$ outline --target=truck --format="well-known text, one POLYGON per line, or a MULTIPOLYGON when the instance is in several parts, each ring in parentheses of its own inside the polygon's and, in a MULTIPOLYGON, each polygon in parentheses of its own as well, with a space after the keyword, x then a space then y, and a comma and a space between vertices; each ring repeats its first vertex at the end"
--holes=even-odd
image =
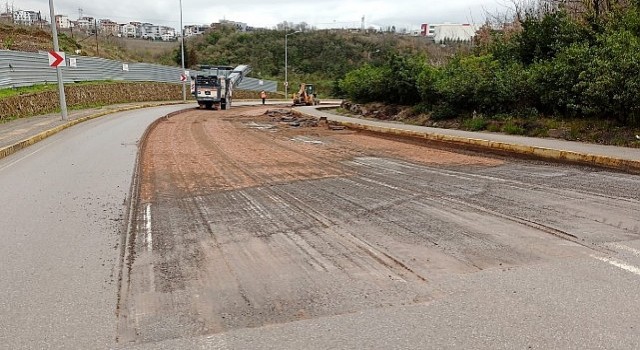
POLYGON ((240 65, 235 68, 228 66, 200 66, 200 72, 196 75, 191 77, 193 82, 192 92, 200 108, 213 109, 211 108, 225 110, 231 107, 233 94, 233 90, 241 81, 243 77, 251 71, 250 67, 246 65, 240 65))

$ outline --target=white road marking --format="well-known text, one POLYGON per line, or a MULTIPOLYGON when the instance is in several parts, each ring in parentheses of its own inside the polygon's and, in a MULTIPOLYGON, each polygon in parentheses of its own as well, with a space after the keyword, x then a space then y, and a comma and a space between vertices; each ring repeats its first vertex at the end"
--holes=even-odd
POLYGON ((38 153, 52 145, 61 141, 63 139, 57 139, 59 140, 50 141, 48 144, 44 145, 40 145, 41 147, 19 158, 12 162, 0 167, 0 171, 4 170, 38 153))
POLYGON ((144 216, 145 230, 145 238, 148 252, 152 252, 153 246, 152 248, 153 242, 152 232, 151 219, 151 204, 147 204, 144 216))
POLYGON ((614 248, 615 248, 629 252, 638 257, 640 257, 640 250, 621 244, 617 243, 613 243, 609 245, 614 248))
POLYGON ((613 259, 591 255, 592 258, 608 263, 619 268, 635 274, 639 276, 640 276, 640 268, 635 266, 624 263, 613 259))
MULTIPOLYGON (((151 204, 149 203, 145 205, 145 210, 143 214, 144 228, 145 232, 144 233, 147 253, 153 253, 153 242, 152 227, 151 204)), ((153 292, 155 291, 155 284, 154 265, 151 261, 148 266, 149 286, 150 291, 153 292)), ((136 315, 136 320, 138 320, 138 315, 136 315)))

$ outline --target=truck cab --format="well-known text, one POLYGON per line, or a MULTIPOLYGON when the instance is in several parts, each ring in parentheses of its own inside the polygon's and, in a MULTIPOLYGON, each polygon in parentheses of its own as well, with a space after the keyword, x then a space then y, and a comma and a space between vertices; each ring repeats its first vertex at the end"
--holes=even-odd
POLYGON ((200 108, 212 109, 212 108, 225 110, 231 105, 232 91, 232 87, 228 80, 228 76, 232 71, 234 67, 222 66, 213 67, 209 66, 200 66, 202 73, 191 78, 194 80, 194 89, 193 94, 200 108))

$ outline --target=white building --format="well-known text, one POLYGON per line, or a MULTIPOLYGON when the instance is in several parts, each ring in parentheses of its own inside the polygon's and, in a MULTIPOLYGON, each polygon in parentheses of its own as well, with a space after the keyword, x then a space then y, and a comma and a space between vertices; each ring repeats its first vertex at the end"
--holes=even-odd
POLYGON ((230 20, 226 20, 222 19, 224 20, 220 20, 219 24, 222 25, 235 27, 238 31, 246 32, 247 30, 248 25, 247 23, 231 21, 230 20))
POLYGON ((162 40, 167 41, 172 41, 176 39, 177 37, 175 28, 168 27, 164 26, 162 26, 161 28, 160 26, 160 31, 162 40))
POLYGON ((95 26, 95 19, 92 17, 82 17, 75 22, 75 26, 83 30, 90 31, 88 30, 93 30, 95 26))
POLYGON ((205 34, 203 33, 211 27, 207 25, 189 25, 184 27, 184 36, 187 37, 196 35, 200 35, 205 34))
POLYGON ((100 30, 102 34, 107 35, 116 35, 120 32, 120 28, 119 24, 116 23, 109 19, 101 19, 99 22, 100 30))
POLYGON ((37 22, 41 22, 42 18, 40 12, 30 11, 19 10, 13 12, 13 22, 17 24, 28 25, 32 25, 37 22))
POLYGON ((159 28, 160 27, 151 23, 142 23, 139 28, 140 30, 140 37, 144 39, 153 39, 160 38, 159 28))
POLYGON ((71 21, 70 21, 68 16, 64 15, 56 15, 55 18, 56 27, 60 29, 68 29, 72 27, 71 21))
POLYGON ((459 24, 446 23, 442 24, 422 24, 421 31, 421 35, 427 37, 432 38, 435 42, 440 43, 448 41, 471 41, 475 37, 476 33, 480 28, 480 26, 471 24, 459 24))
POLYGON ((130 23, 120 25, 120 33, 122 37, 131 38, 136 38, 140 36, 138 25, 137 26, 134 22, 130 22, 130 23))

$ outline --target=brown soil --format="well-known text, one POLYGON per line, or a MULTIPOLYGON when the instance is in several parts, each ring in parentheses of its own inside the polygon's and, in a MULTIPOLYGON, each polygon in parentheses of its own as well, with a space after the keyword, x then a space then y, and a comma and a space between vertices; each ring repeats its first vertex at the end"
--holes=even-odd
POLYGON ((150 200, 153 193, 166 191, 177 184, 184 193, 203 193, 223 189, 235 189, 262 185, 349 175, 351 171, 340 164, 344 161, 359 156, 394 157, 425 164, 494 166, 502 164, 500 160, 463 154, 423 147, 419 147, 405 140, 382 139, 370 134, 345 130, 331 130, 325 125, 306 127, 289 126, 290 121, 281 121, 287 114, 277 113, 267 113, 268 107, 258 107, 225 112, 197 111, 186 113, 160 124, 153 132, 148 142, 153 145, 153 157, 143 164, 145 177, 142 188, 143 200, 150 200), (151 182, 155 168, 168 165, 179 168, 183 180, 176 182, 166 181, 155 183, 151 182), (260 176, 248 176, 247 173, 254 173, 260 176))
POLYGON ((0 49, 7 49, 19 51, 34 52, 42 50, 52 50, 52 44, 51 35, 45 31, 38 28, 32 27, 16 26, 4 23, 0 23, 0 49))

